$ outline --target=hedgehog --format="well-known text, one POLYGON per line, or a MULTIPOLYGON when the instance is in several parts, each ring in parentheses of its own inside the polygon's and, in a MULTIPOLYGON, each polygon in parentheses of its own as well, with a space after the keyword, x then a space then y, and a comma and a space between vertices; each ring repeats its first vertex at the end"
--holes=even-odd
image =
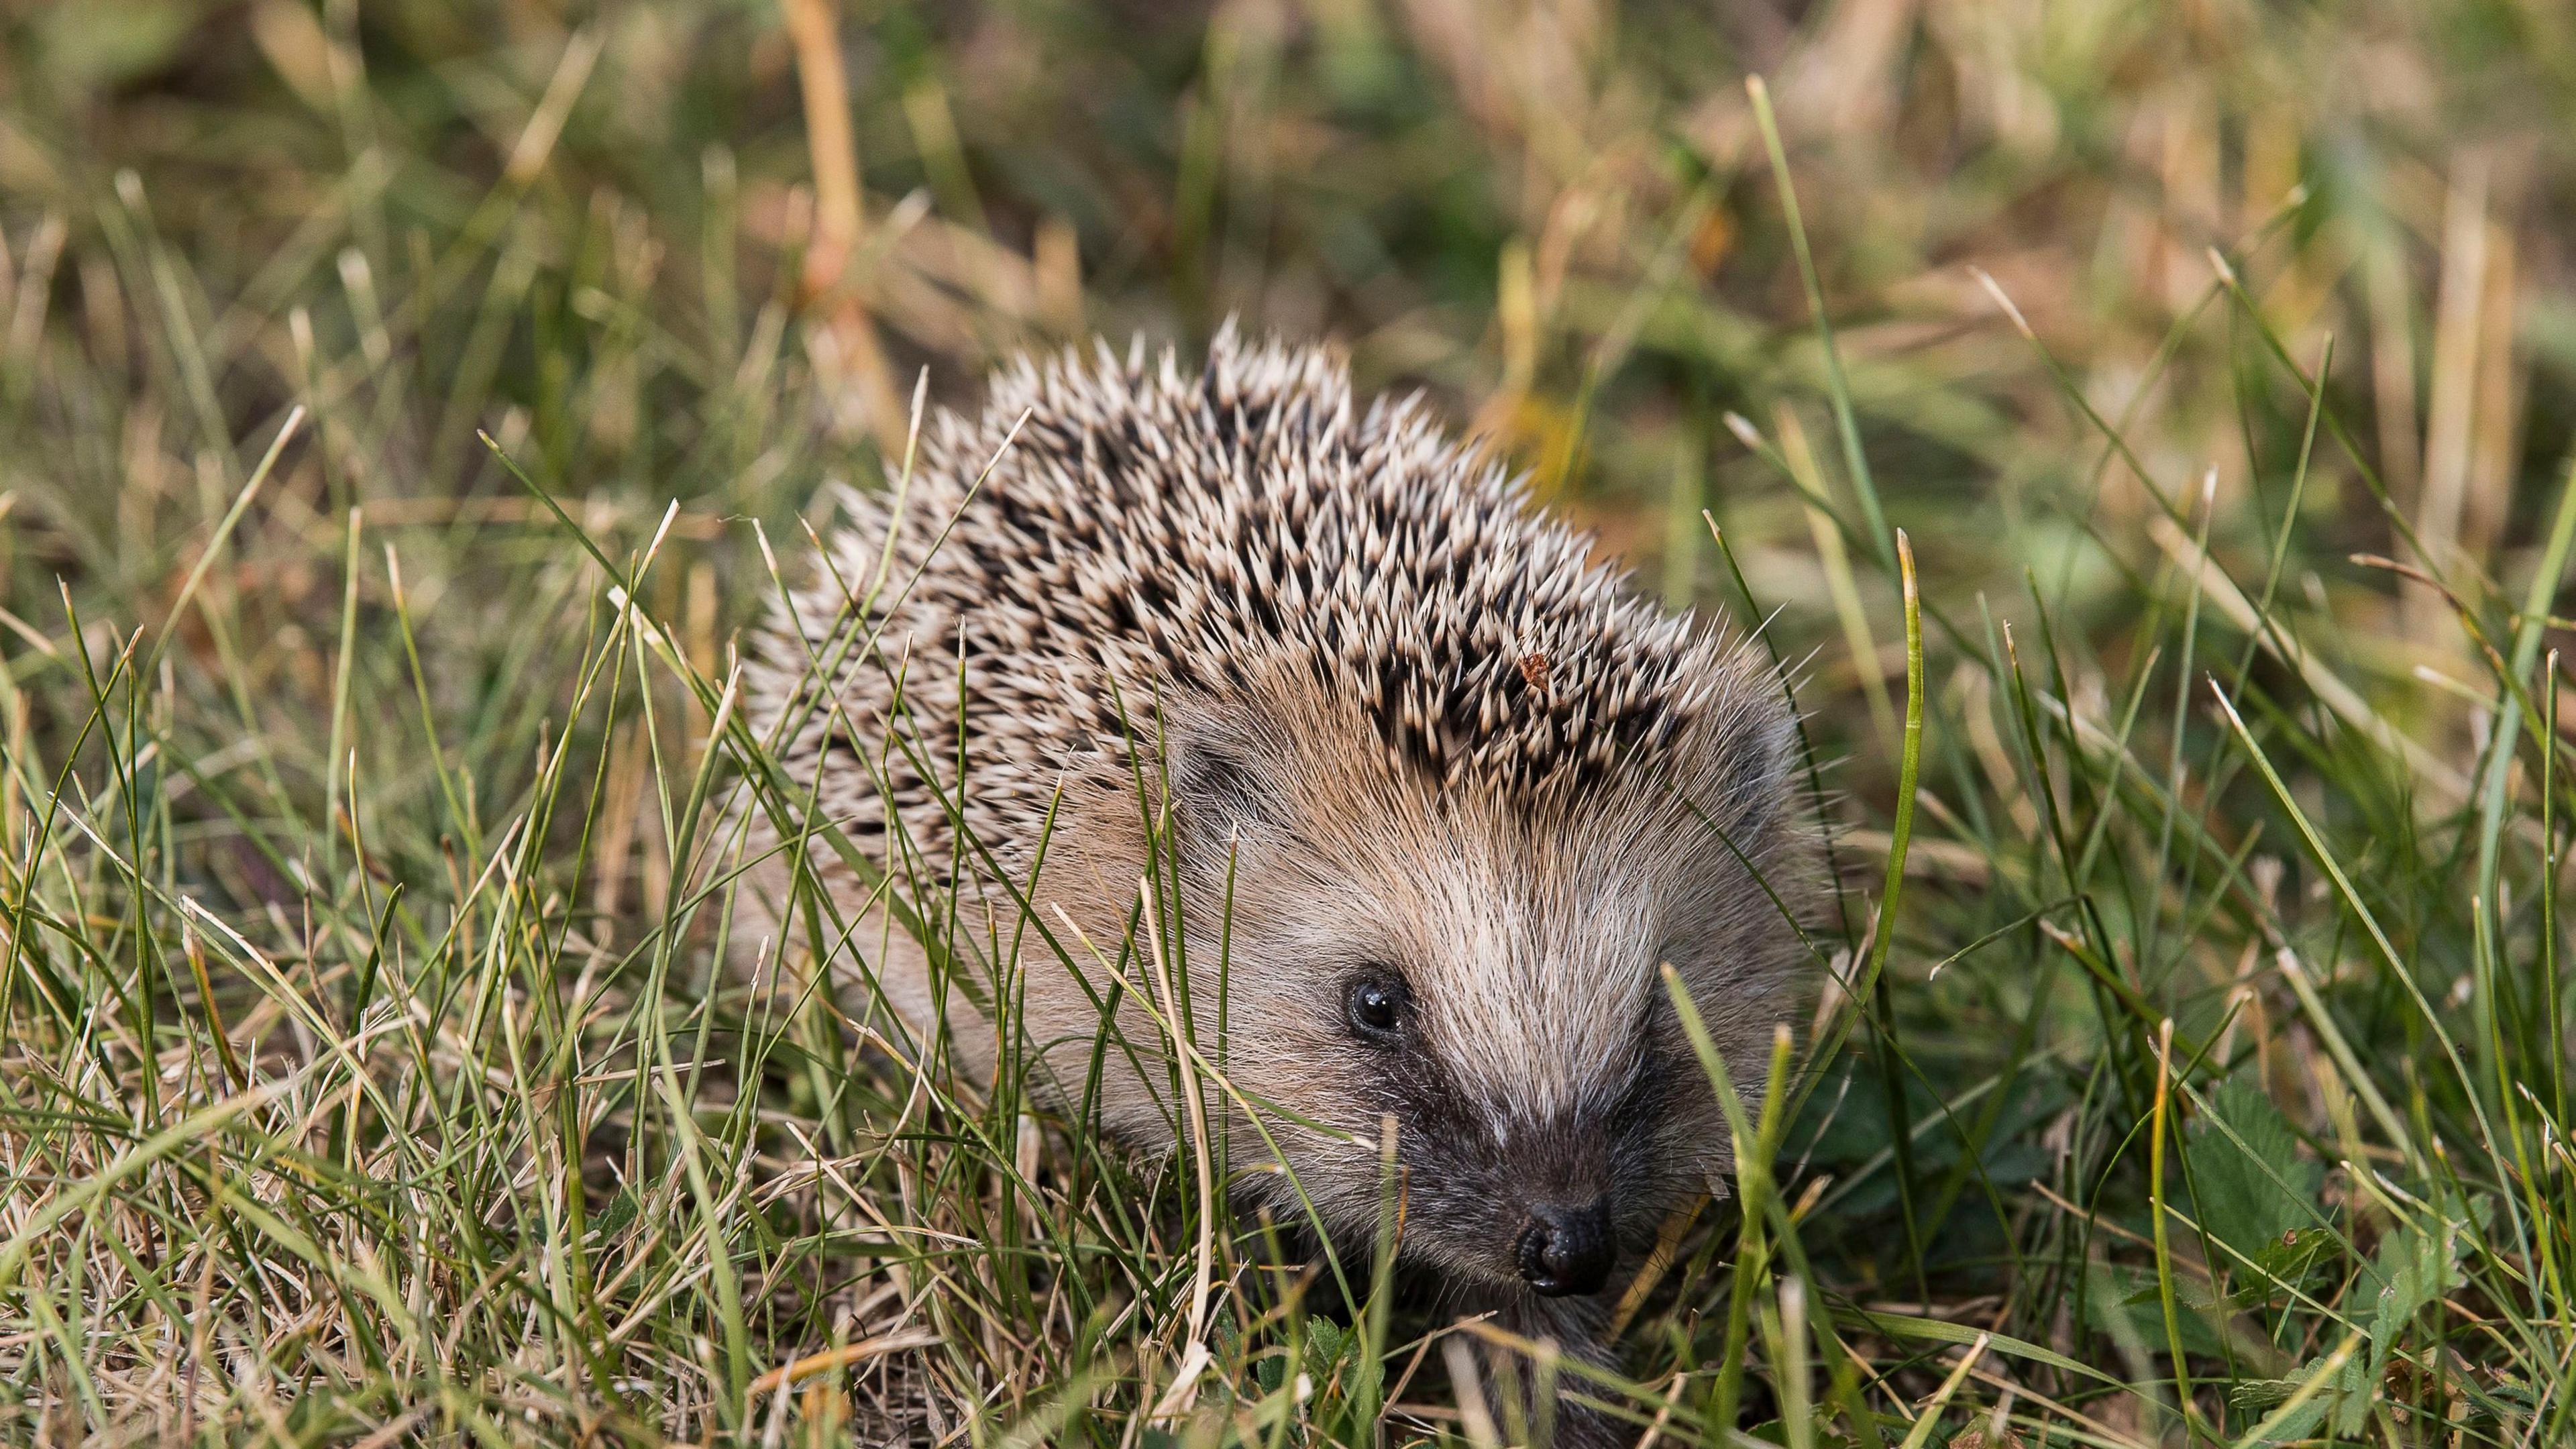
POLYGON ((1730 1139, 1664 984, 1670 966, 1731 1063, 1760 1062, 1803 985, 1816 830, 1794 787, 1796 723, 1781 677, 1750 638, 1645 602, 1584 534, 1535 509, 1524 481, 1444 430, 1420 398, 1361 403, 1338 356, 1318 347, 1246 340, 1229 325, 1194 371, 1175 353, 1096 346, 1000 371, 979 414, 940 412, 919 433, 919 456, 888 496, 845 491, 812 580, 777 605, 749 651, 747 712, 772 749, 782 801, 754 824, 755 892, 779 934, 834 949, 919 1045, 936 1040, 970 1073, 1021 1061, 1043 1094, 1097 1113, 1098 1130, 1139 1151, 1187 1149, 1192 1132, 1227 1133, 1237 1199, 1365 1254, 1379 1228, 1389 1135, 1403 1199, 1396 1261, 1438 1301, 1598 1359, 1610 1288, 1699 1193, 1724 1190, 1730 1139), (787 901, 792 856, 831 899, 820 932, 787 901), (907 899, 962 926, 916 936, 897 920, 907 899), (1196 1113, 1174 1098, 1184 1077, 1201 1083, 1196 1113))

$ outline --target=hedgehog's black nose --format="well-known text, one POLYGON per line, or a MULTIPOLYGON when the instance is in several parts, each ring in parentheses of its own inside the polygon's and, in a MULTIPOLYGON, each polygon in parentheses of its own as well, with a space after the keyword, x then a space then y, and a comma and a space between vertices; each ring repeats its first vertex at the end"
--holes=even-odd
POLYGON ((1532 1219, 1517 1241, 1516 1256, 1519 1269, 1534 1291, 1544 1296, 1590 1295, 1603 1289, 1617 1257, 1606 1198, 1579 1208, 1543 1206, 1532 1209, 1532 1219))

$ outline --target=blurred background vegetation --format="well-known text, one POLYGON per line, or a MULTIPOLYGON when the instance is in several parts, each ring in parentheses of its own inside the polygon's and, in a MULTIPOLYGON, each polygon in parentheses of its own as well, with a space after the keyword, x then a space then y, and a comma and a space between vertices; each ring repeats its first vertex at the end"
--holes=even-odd
MULTIPOLYGON (((2226 1440, 2291 1395, 2349 1327, 2389 1300, 2405 1211, 2352 1164, 2427 1165, 2388 1131, 2467 1143, 2476 1110, 2549 1085, 2559 1043, 2553 842, 2535 762, 2479 815, 2507 636, 2564 640, 2563 621, 2524 610, 2575 428, 2576 11, 2540 0, 1740 0, 1112 0, 910 5, 891 0, 0 0, 0 647, 16 927, 55 847, 71 975, 8 990, 57 1012, 12 1058, 12 1242, 43 1242, 60 1189, 177 1110, 76 1026, 80 983, 185 935, 145 887, 202 898, 277 963, 343 984, 381 910, 421 971, 493 929, 490 870, 566 749, 604 788, 560 821, 539 917, 579 924, 541 969, 617 976, 690 876, 670 837, 708 701, 665 685, 662 715, 581 723, 601 575, 476 437, 483 430, 612 551, 662 546, 644 603, 706 680, 771 587, 752 522, 786 551, 830 478, 881 481, 914 379, 963 404, 997 361, 1101 334, 1197 347, 1224 321, 1343 346, 1366 389, 1425 389, 1672 601, 1759 620, 1800 671, 1859 930, 1890 842, 1905 668, 1890 533, 1904 528, 1922 562, 1933 720, 1892 981, 1786 1141, 1811 1272, 1839 1298, 2009 1333, 2119 1374, 2118 1393, 2055 1367, 1966 1380, 1992 1437, 2047 1420, 2094 1444, 2226 1440), (2166 1132, 2151 1019, 2171 1013, 2240 1097, 2220 1153, 2254 1286, 2207 1240, 2182 1326, 2139 1155, 2166 1132), (2539 982, 2465 1082, 2443 1083, 2413 990, 2474 1018, 2491 968, 2539 982), (151 777, 157 809, 83 840, 47 812, 59 780, 90 804, 151 777), (2276 799, 2205 715, 2214 670, 2289 776, 2276 799), (1745 81, 1766 77, 1803 230, 1792 227, 1745 81), (2292 801, 2347 855, 2351 892, 2300 849, 2292 801), (2307 1212, 2338 1226, 2331 1258, 2282 1254, 2307 1212), (2328 1007, 2269 965, 2291 945, 2317 964, 2328 1007), (2362 948, 2361 902, 2398 936, 2405 969, 2362 948), (139 627, 156 673, 99 683, 139 627), (2199 1362, 2206 1407, 2169 1418, 2183 1360, 2199 1362), (44 1114, 132 1124, 82 1146, 44 1114), (2095 982, 2049 994, 2067 958, 2095 982)), ((2535 1297, 2501 1351, 2475 1335, 2575 1249, 2536 1197, 2531 1239, 2433 1328, 2377 1324, 2373 1365, 2417 1363, 2386 1442, 2541 1443, 2564 1424, 2569 1313, 2535 1297)), ((646 1247, 677 1435, 732 1423, 701 1334, 763 1355, 865 1330, 884 1305, 792 1251, 767 1261, 726 1320, 678 1243, 646 1247)), ((153 1286, 192 1292, 199 1256, 104 1299, 97 1359, 48 1354, 81 1294, 10 1299, 11 1402, 109 1408, 169 1398, 153 1286)), ((990 1432, 1089 1369, 989 1328, 907 1389, 990 1432)), ((328 1377, 318 1303, 192 1238, 273 1387, 328 1377)), ((1687 1371, 1723 1313, 1718 1238, 1667 1286, 1636 1371, 1687 1371)), ((449 1264, 456 1383, 526 1371, 505 1293, 449 1264)), ((544 1150, 497 1127, 440 1158, 458 1230, 544 1150)), ((1949 1370, 1860 1327, 1837 1394, 1918 1402, 1949 1370)), ((251 1053, 316 1054, 275 991, 198 974, 251 1053)), ((356 1209, 314 1232, 397 1263, 446 1251, 356 1209)), ((2450 1200, 2407 1177, 2455 1225, 2537 1188, 2501 1169, 2450 1200)), ((515 1079, 479 1026, 420 1059, 515 1079)), ((630 1232, 637 1200, 591 1163, 595 1210, 630 1232)), ((315 1434, 400 1421, 355 1390, 315 1434)), ((127 1225, 203 1220, 180 1188, 127 1225)), ((1817 1039, 1864 1013, 1828 992, 1817 1039)), ((776 1128, 739 1119, 744 1163, 776 1128)))
MULTIPOLYGON (((1697 509, 1715 507, 1763 600, 1833 618, 1800 495, 1718 426, 1725 411, 1829 441, 1822 358, 1742 79, 1769 76, 1866 447, 1942 592, 2019 591, 2026 566, 2068 605, 2117 607, 2154 555, 2137 528, 2145 500, 1975 278, 1988 271, 2168 491, 2217 469, 2217 547, 2265 548, 2306 400, 2216 297, 2211 249, 2226 254, 2301 367, 2339 339, 2328 402, 2442 566, 2502 572, 2568 436, 2576 322, 2562 283, 2576 20, 2542 4, 1855 0, 1809 6, 1353 0, 845 7, 834 35, 856 147, 818 207, 791 26, 775 4, 18 2, 1 13, 0 204, 18 507, 11 594, 155 558, 110 537, 178 528, 289 404, 310 398, 327 441, 294 460, 274 507, 401 501, 389 518, 524 504, 471 434, 488 426, 560 491, 632 509, 779 517, 828 472, 867 476, 917 367, 957 401, 997 359, 1098 334, 1198 343, 1222 320, 1344 344, 1367 386, 1429 388, 1680 600, 1720 588, 1697 509)), ((2342 561, 2395 543, 2379 503, 2332 447, 2310 477, 2288 578, 2332 595, 2371 681, 2402 691, 2459 645, 2437 609, 2400 614, 2390 578, 2342 561)), ((1817 486, 1847 488, 1826 445, 1817 486)))

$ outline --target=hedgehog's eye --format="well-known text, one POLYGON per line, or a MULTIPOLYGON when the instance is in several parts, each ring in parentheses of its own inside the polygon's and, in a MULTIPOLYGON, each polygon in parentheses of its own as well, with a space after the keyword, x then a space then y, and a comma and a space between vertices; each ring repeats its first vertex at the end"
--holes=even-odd
POLYGON ((1383 968, 1373 968, 1350 981, 1346 990, 1345 1005, 1347 1018, 1354 1032, 1364 1040, 1379 1043, 1391 1042, 1401 1033, 1409 992, 1401 976, 1383 968))

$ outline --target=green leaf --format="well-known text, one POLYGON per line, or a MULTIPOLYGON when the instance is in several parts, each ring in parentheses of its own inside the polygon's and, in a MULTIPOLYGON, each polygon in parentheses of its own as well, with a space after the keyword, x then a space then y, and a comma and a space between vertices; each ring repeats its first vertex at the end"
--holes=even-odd
POLYGON ((2397 1228, 2384 1237, 2357 1287, 2363 1292, 2377 1291, 2369 1329, 2370 1346, 2365 1358, 2347 1365, 2338 1388, 2340 1396, 2335 1417, 2335 1432, 2348 1436, 2361 1433, 2389 1359, 2417 1315, 2458 1278, 2451 1265, 2460 1245, 2458 1236, 2447 1224, 2439 1239, 2411 1226, 2397 1228))
MULTIPOLYGON (((2099 1290, 2088 1297, 2087 1308, 2093 1327, 2115 1338, 2164 1345, 2165 1327, 2161 1309, 2162 1294, 2152 1267, 2113 1263, 2099 1267, 2099 1290)), ((2182 1306, 2191 1310, 2177 1319, 2185 1353, 2218 1357, 2226 1352, 2226 1345, 2210 1320, 2207 1303, 2185 1300, 2182 1306)))
POLYGON ((2104 1372, 2026 1340, 1942 1320, 1849 1307, 1835 1312, 1838 1321, 1885 1335, 1966 1346, 1983 1337, 1992 1352, 2022 1358, 2118 1387, 2122 1382, 2104 1372))
POLYGON ((632 1188, 619 1190, 590 1225, 591 1236, 603 1241, 610 1240, 636 1220, 640 1211, 640 1204, 632 1188))
POLYGON ((2214 1237, 2289 1282, 2299 1281, 2286 1267, 2303 1268, 2325 1238, 2316 1199, 2325 1173, 2321 1163, 2301 1155, 2298 1134, 2268 1098, 2238 1078, 2222 1083, 2206 1097, 2208 1112, 2185 1133, 2185 1154, 2200 1226, 2214 1237))
POLYGON ((1341 1326, 1329 1320, 1317 1317, 1306 1321, 1306 1345, 1310 1369, 1320 1382, 1342 1355, 1347 1334, 1341 1326))

